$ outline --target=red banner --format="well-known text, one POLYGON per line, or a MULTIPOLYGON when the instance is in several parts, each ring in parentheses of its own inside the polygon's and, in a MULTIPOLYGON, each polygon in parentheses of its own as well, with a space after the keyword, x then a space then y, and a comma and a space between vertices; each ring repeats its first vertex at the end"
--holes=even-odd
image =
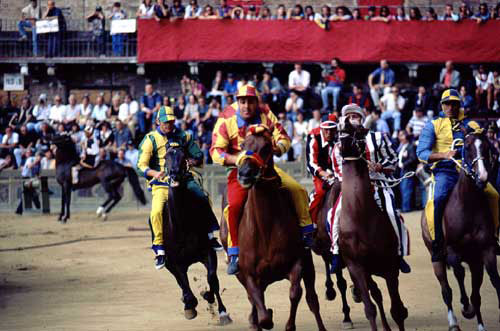
POLYGON ((357 63, 376 62, 383 58, 393 62, 415 62, 422 63, 443 62, 447 60, 465 63, 500 62, 500 45, 498 37, 500 30, 500 21, 492 21, 479 25, 474 20, 458 23, 441 21, 433 22, 333 22, 329 31, 322 30, 315 22, 303 21, 237 21, 231 20, 209 21, 171 21, 138 20, 138 63, 159 62, 211 61, 218 62, 328 62, 332 57, 337 57, 346 62, 357 63))
POLYGON ((235 7, 236 6, 240 6, 244 8, 247 8, 252 5, 259 7, 263 5, 263 0, 228 0, 227 2, 229 6, 235 7))

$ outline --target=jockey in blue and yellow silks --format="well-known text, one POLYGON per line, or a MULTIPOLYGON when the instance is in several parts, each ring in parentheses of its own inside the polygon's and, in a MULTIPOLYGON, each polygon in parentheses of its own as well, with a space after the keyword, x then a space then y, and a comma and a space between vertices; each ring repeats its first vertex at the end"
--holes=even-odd
MULTIPOLYGON (((442 222, 447 201, 459 177, 459 173, 455 164, 452 159, 456 155, 460 155, 460 150, 450 150, 455 139, 465 139, 464 129, 480 130, 478 123, 466 118, 461 108, 461 101, 459 93, 453 89, 443 91, 441 102, 443 111, 440 115, 425 126, 420 136, 416 154, 422 162, 432 164, 432 187, 425 211, 428 222, 432 243, 432 262, 441 262, 444 258, 444 236, 442 226, 442 222)), ((499 195, 489 182, 484 190, 488 200, 497 232, 499 221, 499 209, 498 205, 499 195)))
MULTIPOLYGON (((137 163, 137 172, 148 179, 148 183, 152 191, 152 207, 150 215, 150 223, 153 239, 153 243, 152 248, 156 255, 155 260, 155 265, 158 270, 165 266, 165 254, 163 230, 163 217, 162 217, 164 205, 168 200, 168 180, 167 176, 168 170, 165 166, 165 158, 169 145, 174 143, 184 149, 189 163, 194 166, 198 166, 202 165, 203 159, 203 153, 190 134, 174 127, 175 117, 172 108, 168 107, 161 107, 158 113, 157 122, 157 129, 148 133, 143 139, 139 147, 139 155, 137 163)), ((191 174, 187 179, 186 187, 204 202, 210 212, 207 216, 210 226, 208 235, 211 241, 212 248, 216 250, 222 250, 223 248, 213 236, 212 232, 219 229, 218 223, 216 217, 213 213, 207 196, 199 185, 194 179, 191 174)))

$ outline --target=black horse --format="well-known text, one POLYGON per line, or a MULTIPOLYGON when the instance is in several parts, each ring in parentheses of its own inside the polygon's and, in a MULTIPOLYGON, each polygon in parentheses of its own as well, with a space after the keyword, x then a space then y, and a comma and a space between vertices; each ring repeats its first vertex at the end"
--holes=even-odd
POLYGON ((190 175, 187 165, 186 155, 181 147, 169 147, 166 154, 166 168, 168 169, 169 185, 168 199, 163 211, 164 229, 164 239, 166 250, 166 267, 176 279, 182 290, 182 300, 186 319, 194 319, 197 315, 196 309, 198 302, 190 287, 187 272, 190 265, 199 262, 206 266, 209 290, 201 293, 202 297, 209 303, 211 313, 217 298, 219 318, 219 324, 224 325, 232 322, 221 299, 219 281, 217 275, 217 255, 211 246, 207 234, 209 229, 208 214, 212 213, 210 205, 205 201, 201 201, 197 196, 187 189, 187 179, 190 175))
POLYGON ((122 199, 119 190, 120 186, 127 177, 136 197, 143 205, 146 204, 146 199, 134 168, 126 167, 116 162, 106 160, 99 163, 97 167, 90 169, 86 168, 79 170, 79 180, 77 185, 72 183, 72 167, 78 164, 80 159, 73 141, 70 135, 54 135, 50 141, 57 146, 56 155, 56 178, 62 189, 61 196, 61 211, 58 219, 64 224, 70 217, 71 191, 77 189, 88 188, 100 183, 108 195, 108 199, 97 209, 97 214, 105 220, 109 211, 122 199))

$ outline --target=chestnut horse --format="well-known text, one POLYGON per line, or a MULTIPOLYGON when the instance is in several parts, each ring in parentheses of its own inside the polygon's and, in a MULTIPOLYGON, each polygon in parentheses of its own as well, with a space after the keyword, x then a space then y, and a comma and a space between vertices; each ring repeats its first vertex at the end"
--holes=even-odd
MULTIPOLYGON (((491 212, 483 190, 487 183, 488 173, 493 161, 488 140, 483 134, 470 133, 465 136, 462 158, 463 167, 460 173, 458 181, 451 194, 445 208, 443 222, 443 229, 445 236, 445 245, 447 256, 447 264, 452 267, 460 288, 463 317, 470 319, 476 316, 479 331, 485 330, 480 309, 481 303, 480 289, 482 284, 485 266, 500 303, 500 279, 497 267, 497 261, 495 252, 496 242, 491 212), (472 292, 469 300, 464 286, 465 270, 460 262, 465 262, 469 265, 471 274, 472 292)), ((443 299, 448 309, 448 315, 449 331, 460 331, 452 306, 452 291, 448 283, 445 262, 435 262, 432 267, 441 287, 443 299)), ((431 253, 431 239, 424 210, 421 218, 422 234, 426 246, 431 253)))
MULTIPOLYGON (((330 266, 332 258, 332 254, 331 250, 332 244, 330 233, 327 228, 328 221, 328 217, 331 217, 328 210, 331 210, 336 202, 340 194, 340 182, 336 179, 329 188, 326 194, 321 208, 318 214, 318 220, 316 236, 314 241, 313 250, 317 255, 321 256, 325 264, 326 280, 325 284, 326 288, 326 299, 332 301, 336 298, 336 293, 333 287, 333 282, 330 273, 330 266)), ((344 318, 342 324, 343 329, 353 329, 353 324, 350 315, 350 308, 347 302, 347 283, 342 272, 343 266, 338 268, 336 273, 337 281, 337 286, 341 294, 344 318)))
MULTIPOLYGON (((272 136, 268 129, 260 126, 261 130, 255 130, 246 137, 242 145, 243 149, 254 153, 252 157, 246 159, 238 170, 238 179, 243 186, 248 188, 248 195, 239 224, 239 238, 240 250, 238 279, 246 289, 252 309, 249 319, 252 328, 257 330, 273 328, 272 310, 266 308, 264 294, 267 287, 275 282, 287 278, 291 284, 289 296, 291 303, 290 315, 285 330, 296 330, 295 322, 298 305, 302 295, 301 281, 303 277, 306 290, 306 300, 315 317, 319 330, 326 330, 320 315, 320 309, 317 295, 315 291, 315 271, 310 250, 306 250, 303 246, 299 224, 294 205, 289 192, 282 188, 280 179, 274 167, 273 159, 272 136)), ((224 217, 222 221, 221 236, 223 244, 227 250, 227 225, 224 217)))
POLYGON ((342 172, 343 180, 341 185, 342 193, 342 205, 339 228, 339 244, 340 252, 356 287, 360 291, 365 310, 366 316, 370 323, 372 331, 377 329, 376 317, 377 311, 370 297, 370 292, 379 309, 384 330, 390 330, 384 311, 382 295, 372 276, 379 276, 385 279, 391 300, 391 314, 400 330, 404 330, 404 320, 408 317, 408 312, 400 298, 399 289, 399 270, 398 241, 388 217, 378 206, 375 200, 371 184, 367 162, 364 157, 366 145, 365 138, 368 130, 360 126, 355 127, 347 120, 339 125, 340 139, 340 152, 343 158, 342 172))

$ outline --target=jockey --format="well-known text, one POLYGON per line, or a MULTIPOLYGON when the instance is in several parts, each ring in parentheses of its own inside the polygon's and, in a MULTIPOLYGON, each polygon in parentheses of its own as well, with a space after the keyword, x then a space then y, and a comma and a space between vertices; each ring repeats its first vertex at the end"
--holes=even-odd
MULTIPOLYGON (((432 240, 431 255, 432 262, 439 262, 444 260, 444 236, 442 226, 442 221, 447 200, 459 178, 459 173, 455 164, 451 159, 457 154, 457 150, 451 150, 452 142, 456 139, 464 139, 464 129, 480 130, 480 127, 477 122, 465 118, 464 112, 461 108, 461 99, 459 93, 453 89, 443 91, 441 102, 443 112, 436 118, 426 124, 420 136, 417 152, 417 156, 422 162, 432 164, 432 187, 425 211, 429 224, 434 225, 434 231, 430 230, 432 240)), ((492 185, 488 183, 484 190, 491 210, 496 230, 496 237, 498 237, 499 211, 498 205, 499 195, 492 185)))
POLYGON ((336 118, 333 114, 328 116, 328 120, 321 122, 320 127, 312 130, 307 136, 306 149, 306 159, 307 169, 313 177, 314 189, 314 193, 310 203, 309 209, 313 222, 317 223, 317 218, 324 198, 327 192, 327 188, 330 186, 330 182, 334 177, 330 155, 330 150, 333 146, 336 140, 337 134, 337 127, 336 118))
MULTIPOLYGON (((152 248, 155 253, 155 266, 158 270, 164 267, 166 262, 163 232, 163 218, 162 216, 164 205, 168 200, 168 181, 166 177, 168 171, 165 167, 165 157, 169 145, 174 143, 184 148, 189 164, 195 166, 201 166, 203 161, 203 154, 202 152, 190 134, 174 127, 175 117, 172 108, 168 107, 161 107, 156 120, 157 129, 148 133, 143 139, 139 147, 139 155, 136 168, 138 173, 148 179, 148 183, 152 192, 152 209, 150 215, 150 223, 153 239, 152 248)), ((210 227, 208 235, 212 248, 216 250, 221 250, 223 249, 214 236, 212 232, 219 229, 218 223, 216 217, 213 213, 207 196, 199 185, 191 175, 187 180, 187 188, 203 201, 207 203, 207 210, 209 210, 210 227)))
MULTIPOLYGON (((269 108, 259 104, 259 97, 256 88, 251 85, 243 85, 236 94, 237 102, 230 105, 220 114, 213 131, 212 145, 210 151, 211 156, 214 162, 226 167, 228 174, 228 206, 225 213, 229 228, 228 245, 229 264, 227 271, 230 275, 238 273, 238 256, 239 252, 238 237, 238 223, 249 191, 242 187, 237 180, 237 168, 246 152, 241 150, 241 145, 244 140, 249 126, 256 124, 262 124, 271 129, 274 147, 274 154, 279 156, 287 152, 290 146, 290 139, 283 128, 269 108)), ((290 176, 277 167, 275 167, 283 185, 290 191, 297 213, 304 238, 305 245, 309 247, 312 243, 312 234, 314 230, 308 208, 308 198, 306 190, 290 176)))
POLYGON ((82 168, 86 168, 90 169, 94 168, 96 158, 99 152, 99 145, 97 140, 94 135, 94 129, 92 125, 87 125, 84 130, 85 137, 82 141, 80 160, 78 164, 72 167, 72 184, 78 184, 79 180, 79 172, 82 168))
MULTIPOLYGON (((370 178, 373 184, 374 194, 374 198, 380 209, 386 213, 393 227, 397 237, 399 246, 398 253, 401 257, 400 264, 400 269, 403 273, 407 273, 411 272, 411 268, 405 261, 403 257, 409 255, 409 236, 408 231, 399 212, 396 209, 394 193, 387 180, 393 179, 391 174, 395 169, 397 162, 397 157, 387 136, 377 132, 369 132, 366 136, 366 150, 364 158, 368 161, 370 172, 370 178)), ((340 263, 338 241, 342 194, 341 193, 331 213, 335 216, 329 218, 332 231, 332 246, 333 256, 331 268, 332 273, 336 272, 340 263)), ((354 125, 362 125, 365 116, 361 108, 355 104, 348 104, 342 108, 342 116, 346 117, 354 125)), ((340 154, 340 142, 333 147, 332 158, 334 172, 339 181, 342 181, 342 157, 340 154)))

